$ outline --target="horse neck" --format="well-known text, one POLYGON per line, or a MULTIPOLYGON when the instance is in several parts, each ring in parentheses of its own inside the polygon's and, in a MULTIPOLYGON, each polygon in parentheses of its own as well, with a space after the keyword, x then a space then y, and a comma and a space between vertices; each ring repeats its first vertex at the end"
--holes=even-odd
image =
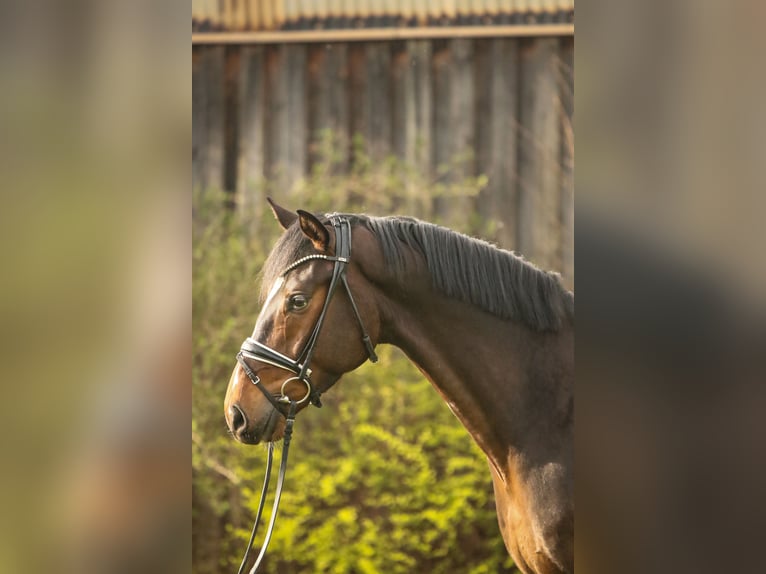
POLYGON ((432 383, 489 459, 496 472, 504 477, 509 454, 513 451, 522 452, 541 434, 561 427, 571 415, 571 381, 562 379, 562 373, 571 373, 573 342, 571 325, 555 333, 540 333, 516 322, 500 319, 474 306, 435 294, 420 283, 422 292, 404 292, 393 290, 396 295, 387 298, 381 313, 382 322, 381 341, 400 347, 432 383))

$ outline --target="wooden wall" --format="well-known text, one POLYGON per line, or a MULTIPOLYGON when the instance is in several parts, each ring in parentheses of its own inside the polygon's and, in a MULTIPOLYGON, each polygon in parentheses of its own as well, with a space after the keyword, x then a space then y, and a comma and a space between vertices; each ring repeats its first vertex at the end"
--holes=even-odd
POLYGON ((361 133, 375 158, 395 153, 430 173, 460 152, 473 151, 473 174, 487 174, 490 183, 474 204, 466 207, 503 221, 494 239, 502 246, 517 251, 544 267, 560 270, 570 286, 573 275, 573 38, 497 38, 268 45, 193 46, 193 186, 218 186, 236 193, 239 202, 260 201, 258 182, 268 179, 288 188, 310 169, 315 157, 313 145, 318 133, 326 127, 349 137, 361 133))

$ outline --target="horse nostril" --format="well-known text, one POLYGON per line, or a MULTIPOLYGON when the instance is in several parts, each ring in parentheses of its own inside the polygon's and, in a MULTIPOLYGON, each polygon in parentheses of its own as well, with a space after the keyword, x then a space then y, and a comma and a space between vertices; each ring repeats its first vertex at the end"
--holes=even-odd
POLYGON ((229 408, 229 412, 231 423, 231 431, 237 434, 242 433, 246 429, 247 425, 247 419, 245 415, 241 409, 238 405, 234 404, 229 408))

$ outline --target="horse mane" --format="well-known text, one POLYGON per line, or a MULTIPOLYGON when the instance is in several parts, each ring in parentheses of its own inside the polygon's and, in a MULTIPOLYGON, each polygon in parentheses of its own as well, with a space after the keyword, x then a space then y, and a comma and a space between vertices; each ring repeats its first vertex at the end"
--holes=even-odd
MULTIPOLYGON (((387 266, 393 271, 396 279, 404 285, 413 271, 411 259, 406 256, 408 248, 423 257, 434 289, 447 296, 476 306, 502 319, 519 321, 536 331, 557 331, 565 318, 574 318, 574 295, 565 289, 558 273, 541 270, 515 253, 501 249, 485 241, 467 236, 440 226, 404 216, 375 217, 366 215, 342 214, 354 226, 361 225, 373 233, 379 240, 387 266)), ((278 274, 299 258, 313 252, 313 248, 296 224, 281 236, 264 266, 263 277, 262 298, 278 274)))

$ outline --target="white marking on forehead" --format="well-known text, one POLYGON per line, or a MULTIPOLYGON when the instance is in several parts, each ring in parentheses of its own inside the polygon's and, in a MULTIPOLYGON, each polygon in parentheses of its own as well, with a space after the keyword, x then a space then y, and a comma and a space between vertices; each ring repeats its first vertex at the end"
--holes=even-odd
POLYGON ((275 281, 271 289, 270 290, 266 300, 264 304, 264 308, 267 307, 271 300, 277 293, 284 283, 285 280, 283 276, 279 276, 275 281))
POLYGON ((253 336, 254 338, 258 330, 259 323, 261 323, 261 320, 269 307, 272 300, 279 292, 285 280, 284 277, 280 276, 276 280, 274 284, 273 284, 265 301, 255 325, 253 332, 253 336))

